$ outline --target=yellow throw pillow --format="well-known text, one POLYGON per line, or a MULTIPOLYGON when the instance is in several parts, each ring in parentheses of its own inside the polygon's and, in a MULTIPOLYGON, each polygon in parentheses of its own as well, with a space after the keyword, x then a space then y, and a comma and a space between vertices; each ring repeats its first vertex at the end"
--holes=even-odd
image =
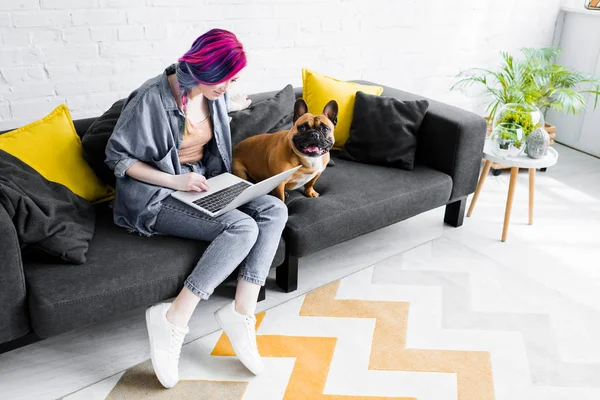
POLYGON ((44 118, 12 131, 0 135, 0 149, 18 158, 41 174, 47 180, 64 185, 74 193, 87 200, 96 203, 109 200, 114 197, 114 189, 100 181, 83 157, 82 144, 73 124, 68 108, 64 104, 59 106, 44 118))
POLYGON ((384 89, 379 86, 364 85, 352 82, 341 81, 330 77, 324 76, 305 68, 302 69, 303 98, 307 104, 309 111, 313 114, 320 114, 323 110, 326 104, 331 100, 335 100, 338 104, 338 121, 334 131, 335 140, 334 149, 341 149, 348 138, 353 115, 356 92, 361 91, 368 94, 380 96, 384 89))

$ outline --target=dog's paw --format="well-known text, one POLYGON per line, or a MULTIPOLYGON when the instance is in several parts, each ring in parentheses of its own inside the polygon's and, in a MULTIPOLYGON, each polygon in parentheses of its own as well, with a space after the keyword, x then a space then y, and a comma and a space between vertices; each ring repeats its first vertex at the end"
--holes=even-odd
POLYGON ((319 197, 319 193, 314 190, 313 188, 310 188, 305 190, 305 195, 308 197, 316 198, 319 197))

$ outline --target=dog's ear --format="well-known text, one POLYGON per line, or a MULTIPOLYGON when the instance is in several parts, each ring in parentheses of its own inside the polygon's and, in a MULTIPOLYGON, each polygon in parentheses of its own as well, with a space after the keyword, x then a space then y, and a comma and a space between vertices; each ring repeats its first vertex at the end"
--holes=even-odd
POLYGON ((308 107, 305 101, 301 98, 300 98, 296 100, 294 107, 293 123, 295 124, 296 121, 303 115, 308 112, 308 107))
POLYGON ((338 105, 336 101, 334 100, 330 100, 324 108, 323 113, 334 125, 334 127, 337 123, 338 105))

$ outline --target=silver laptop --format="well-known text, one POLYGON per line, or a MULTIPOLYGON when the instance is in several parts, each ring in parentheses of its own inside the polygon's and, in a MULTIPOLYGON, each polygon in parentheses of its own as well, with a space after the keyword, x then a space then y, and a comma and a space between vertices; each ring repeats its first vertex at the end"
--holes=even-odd
POLYGON ((229 173, 224 173, 213 178, 207 180, 210 190, 203 192, 181 191, 172 192, 171 196, 213 217, 218 216, 226 212, 236 208, 260 196, 268 194, 286 179, 292 175, 301 166, 297 166, 260 182, 253 184, 234 175, 229 173))

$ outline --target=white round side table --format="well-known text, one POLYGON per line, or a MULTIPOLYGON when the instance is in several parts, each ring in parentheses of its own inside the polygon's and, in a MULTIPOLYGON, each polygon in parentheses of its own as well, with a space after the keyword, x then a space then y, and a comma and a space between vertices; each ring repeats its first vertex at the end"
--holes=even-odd
POLYGON ((502 242, 506 241, 517 177, 519 168, 527 168, 529 171, 529 225, 533 224, 533 217, 535 182, 535 172, 537 168, 544 168, 552 166, 558 161, 558 153, 553 147, 548 147, 548 151, 544 157, 537 159, 530 158, 525 154, 515 157, 499 157, 493 153, 491 140, 486 139, 484 149, 484 154, 485 164, 481 173, 478 184, 468 211, 467 217, 471 216, 486 178, 488 174, 493 162, 509 167, 511 167, 511 171, 502 236, 502 242))

